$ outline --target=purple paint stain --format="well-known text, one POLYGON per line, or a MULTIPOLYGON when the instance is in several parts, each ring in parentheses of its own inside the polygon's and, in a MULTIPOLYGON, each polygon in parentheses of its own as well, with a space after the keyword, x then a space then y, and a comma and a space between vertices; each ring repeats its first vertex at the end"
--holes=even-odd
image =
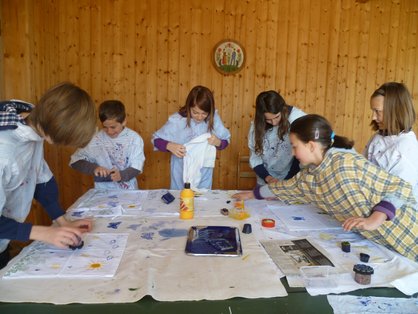
POLYGON ((85 212, 83 211, 76 211, 78 212, 73 212, 71 216, 76 217, 82 217, 82 214, 85 212))
POLYGON ((108 203, 109 206, 114 207, 118 206, 118 202, 114 202, 110 201, 108 203))
POLYGON ((109 228, 118 229, 118 228, 121 223, 121 221, 117 222, 110 222, 107 227, 109 228))
POLYGON ((143 233, 141 234, 141 238, 148 240, 152 240, 154 235, 154 232, 146 232, 148 233, 143 233))
POLYGON ((113 199, 117 199, 117 195, 112 195, 108 196, 108 198, 113 199))

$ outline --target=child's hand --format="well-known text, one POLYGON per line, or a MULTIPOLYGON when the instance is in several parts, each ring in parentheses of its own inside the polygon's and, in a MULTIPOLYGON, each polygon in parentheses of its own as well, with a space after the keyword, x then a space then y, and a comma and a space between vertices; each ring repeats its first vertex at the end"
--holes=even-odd
POLYGON ((387 218, 386 214, 376 211, 366 218, 360 217, 352 217, 347 219, 342 225, 342 226, 345 231, 349 231, 354 228, 370 231, 377 229, 387 218))
POLYGON ((114 168, 113 168, 110 173, 110 177, 112 181, 117 182, 121 181, 122 177, 121 179, 120 171, 118 169, 114 168))
POLYGON ((78 228, 81 233, 90 232, 92 229, 92 225, 93 223, 91 219, 82 219, 71 221, 66 219, 65 216, 61 216, 55 220, 61 227, 78 228))
POLYGON ((233 195, 232 194, 232 198, 240 200, 254 199, 255 197, 253 191, 246 191, 244 192, 240 192, 233 195))
POLYGON ((75 246, 79 245, 82 232, 80 228, 49 226, 33 226, 29 237, 32 240, 38 240, 47 243, 51 244, 59 248, 63 248, 64 249, 70 246, 75 246))
POLYGON ((279 181, 278 179, 273 177, 273 176, 270 175, 265 178, 266 183, 271 184, 269 183, 274 183, 279 181))
POLYGON ((111 171, 111 170, 108 169, 100 166, 98 166, 94 171, 94 175, 96 176, 105 177, 109 175, 111 171))
POLYGON ((208 143, 211 145, 216 146, 220 146, 221 144, 221 140, 214 135, 212 134, 210 138, 208 138, 208 143))
POLYGON ((174 155, 179 158, 183 158, 186 154, 186 149, 184 145, 179 144, 171 142, 170 141, 167 145, 167 150, 171 152, 174 155))

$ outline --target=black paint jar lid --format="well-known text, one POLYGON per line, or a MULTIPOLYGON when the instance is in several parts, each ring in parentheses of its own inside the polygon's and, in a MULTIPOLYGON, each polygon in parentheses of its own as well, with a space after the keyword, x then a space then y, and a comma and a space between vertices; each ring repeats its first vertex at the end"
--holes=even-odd
POLYGON ((365 275, 370 275, 374 273, 374 269, 370 266, 362 264, 356 264, 355 266, 354 264, 353 270, 354 272, 365 275))

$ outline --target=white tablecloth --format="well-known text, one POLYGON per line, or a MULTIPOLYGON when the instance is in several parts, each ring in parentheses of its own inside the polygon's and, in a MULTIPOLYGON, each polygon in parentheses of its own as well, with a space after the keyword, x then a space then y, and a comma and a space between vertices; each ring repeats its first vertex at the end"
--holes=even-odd
MULTIPOLYGON (((196 199, 196 218, 188 221, 178 219, 178 198, 170 205, 163 204, 159 197, 166 191, 151 191, 149 198, 143 202, 140 216, 122 216, 110 218, 95 218, 93 232, 130 233, 125 252, 115 276, 110 279, 70 279, 66 278, 12 279, 0 279, 0 302, 45 302, 57 304, 78 303, 107 303, 134 302, 150 294, 154 299, 164 301, 191 300, 218 300, 236 297, 254 298, 287 296, 286 291, 280 280, 283 275, 270 259, 253 234, 241 234, 243 253, 242 257, 217 257, 189 256, 185 254, 186 234, 191 225, 215 225, 236 226, 241 230, 245 221, 234 220, 219 213, 220 205, 231 208, 233 203, 227 203, 229 196, 228 192, 212 191, 196 199), (109 222, 113 222, 113 228, 109 227, 109 222)), ((24 251, 4 269, 0 273, 1 277, 11 265, 24 255, 24 251)), ((76 205, 80 205, 93 191, 89 191, 76 205)))

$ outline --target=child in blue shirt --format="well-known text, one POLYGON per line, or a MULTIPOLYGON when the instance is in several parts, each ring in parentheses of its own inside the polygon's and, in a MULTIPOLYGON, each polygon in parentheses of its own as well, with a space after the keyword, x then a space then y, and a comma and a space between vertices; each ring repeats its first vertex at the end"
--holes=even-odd
POLYGON ((126 126, 126 114, 124 104, 117 100, 109 100, 103 102, 99 107, 99 118, 102 123, 103 129, 95 135, 87 147, 78 149, 71 157, 70 166, 79 171, 94 176, 95 188, 100 189, 138 189, 136 177, 142 172, 145 159, 143 141, 140 135, 126 126))
MULTIPOLYGON (((207 132, 211 133, 211 137, 207 140, 209 144, 215 146, 217 150, 223 150, 228 146, 230 137, 230 132, 223 124, 220 117, 215 109, 214 97, 212 93, 207 87, 201 86, 196 86, 190 91, 185 104, 178 112, 171 115, 165 125, 153 134, 152 142, 156 150, 171 153, 171 180, 170 189, 179 190, 183 189, 184 185, 183 176, 183 159, 187 153, 184 145, 193 139, 207 132)), ((202 189, 211 189, 212 185, 213 167, 203 167, 201 170, 201 178, 197 188, 202 189)))

